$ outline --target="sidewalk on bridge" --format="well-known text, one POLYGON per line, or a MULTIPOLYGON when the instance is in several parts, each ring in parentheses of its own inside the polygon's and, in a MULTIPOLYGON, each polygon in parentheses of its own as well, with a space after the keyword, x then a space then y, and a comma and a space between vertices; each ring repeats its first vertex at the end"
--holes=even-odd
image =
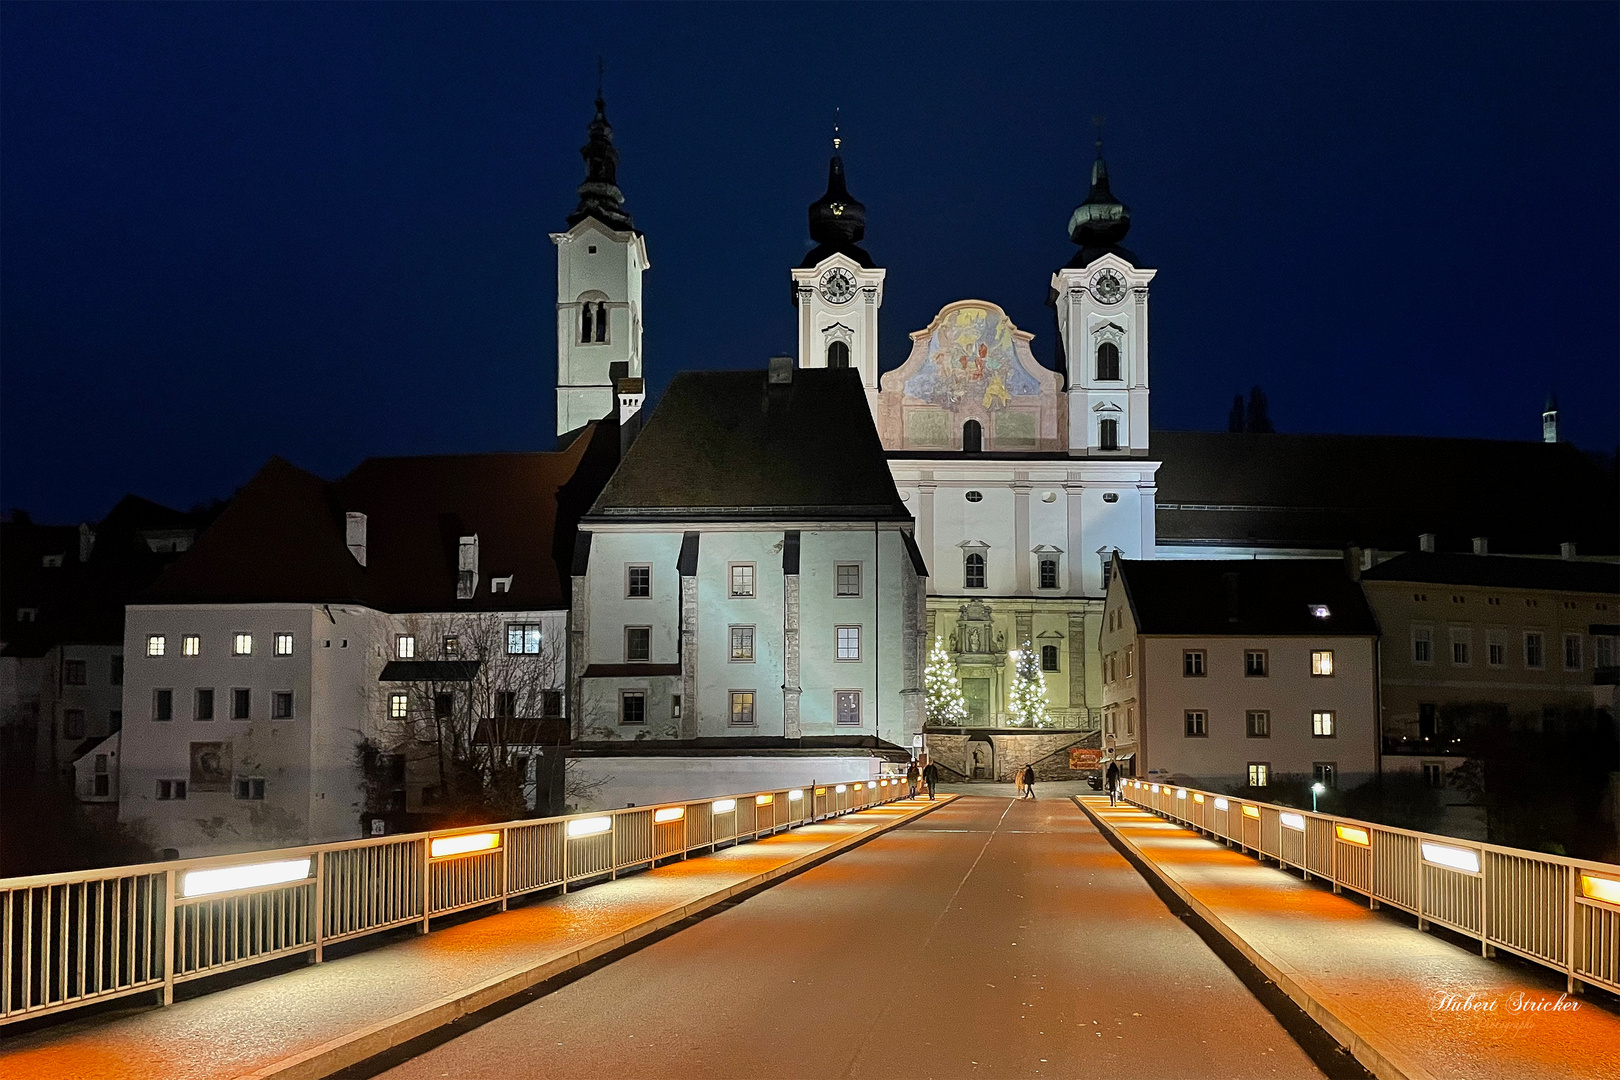
POLYGON ((1455 1076, 1493 1080, 1557 1080, 1620 1076, 1620 1017, 1589 997, 1566 997, 1563 975, 1518 961, 1488 959, 1368 905, 1351 894, 1335 895, 1325 883, 1309 882, 1134 806, 1109 807, 1106 796, 1086 796, 1077 800, 1168 886, 1374 1073, 1385 1080, 1420 1080, 1455 1076))
POLYGON ((248 1080, 320 1078, 515 994, 758 886, 796 871, 949 803, 953 796, 931 802, 924 798, 883 805, 632 875, 328 961, 157 1007, 72 1020, 0 1042, 0 1076, 45 1080, 248 1080))

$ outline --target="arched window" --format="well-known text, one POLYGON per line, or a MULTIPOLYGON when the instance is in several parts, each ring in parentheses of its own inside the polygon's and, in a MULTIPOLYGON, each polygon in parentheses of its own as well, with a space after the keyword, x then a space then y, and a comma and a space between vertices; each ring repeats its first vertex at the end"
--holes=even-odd
POLYGON ((581 296, 579 301, 580 309, 579 342, 583 344, 608 342, 609 319, 608 302, 602 293, 592 291, 581 296))
POLYGON ((1101 450, 1115 450, 1119 449, 1118 440, 1118 421, 1111 418, 1105 418, 1100 421, 1099 428, 1099 445, 1101 450))
POLYGON ((1116 381, 1120 379, 1120 356, 1118 346, 1112 342, 1103 342, 1098 347, 1096 353, 1096 379, 1100 381, 1116 381))
POLYGON ((583 302, 580 307, 581 315, 579 338, 579 343, 590 343, 593 337, 594 327, 594 315, 593 310, 594 304, 590 302, 583 302))
POLYGON ((965 555, 964 570, 964 588, 982 589, 986 587, 985 558, 983 554, 975 552, 965 555))
POLYGON ((606 301, 598 301, 595 306, 596 310, 595 325, 595 343, 605 343, 608 339, 608 310, 606 301))
POLYGON ((982 451, 982 427, 978 421, 970 419, 963 424, 962 446, 963 452, 977 453, 982 451))
POLYGON ((850 366, 850 350, 848 344, 842 341, 835 340, 829 343, 826 354, 826 364, 829 369, 844 369, 850 366))

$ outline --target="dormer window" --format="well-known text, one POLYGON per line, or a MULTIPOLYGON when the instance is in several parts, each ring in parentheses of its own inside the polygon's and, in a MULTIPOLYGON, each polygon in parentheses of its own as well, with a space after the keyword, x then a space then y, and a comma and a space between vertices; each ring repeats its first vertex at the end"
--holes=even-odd
POLYGON ((492 593, 510 593, 514 575, 508 575, 501 577, 492 577, 490 583, 492 593))
POLYGON ((1106 341, 1098 345, 1096 352, 1096 380, 1101 381, 1118 381, 1120 377, 1120 355, 1118 346, 1114 342, 1106 341))

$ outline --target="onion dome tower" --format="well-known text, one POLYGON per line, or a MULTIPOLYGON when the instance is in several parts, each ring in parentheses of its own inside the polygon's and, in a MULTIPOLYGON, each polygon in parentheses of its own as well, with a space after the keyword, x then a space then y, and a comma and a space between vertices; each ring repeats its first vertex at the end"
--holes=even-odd
POLYGON ((1119 255, 1134 265, 1138 264, 1137 257, 1119 245, 1130 230, 1131 210, 1111 193, 1107 166, 1100 138, 1096 144, 1097 156, 1092 166, 1090 188, 1087 197, 1071 214, 1068 224, 1069 238, 1082 249, 1067 265, 1076 268, 1088 265, 1100 254, 1111 252, 1119 255))
POLYGON ((833 253, 845 253, 865 268, 874 265, 869 255, 857 245, 864 237, 866 225, 866 209, 863 203, 853 197, 847 189, 845 169, 840 153, 842 138, 834 135, 834 153, 829 161, 827 191, 808 206, 809 234, 815 246, 800 266, 814 266, 833 253))
POLYGON ((586 178, 578 187, 579 203, 566 220, 570 228, 588 217, 594 217, 614 230, 629 231, 634 228, 630 215, 623 207, 624 197, 616 182, 616 171, 620 154, 613 144, 613 129, 605 114, 605 102, 599 91, 595 101, 595 115, 588 128, 588 142, 579 150, 587 168, 586 178))

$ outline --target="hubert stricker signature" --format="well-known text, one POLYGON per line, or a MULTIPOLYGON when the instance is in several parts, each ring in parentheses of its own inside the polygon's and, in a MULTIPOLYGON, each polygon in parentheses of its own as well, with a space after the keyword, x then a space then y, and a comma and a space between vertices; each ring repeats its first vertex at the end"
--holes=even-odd
POLYGON ((1527 994, 1523 991, 1515 991, 1507 995, 1489 995, 1470 992, 1466 994, 1449 991, 1442 991, 1436 994, 1431 1010, 1432 1014, 1488 1013, 1510 1015, 1518 1015, 1538 1013, 1575 1012, 1582 1004, 1565 993, 1555 996, 1527 994))

